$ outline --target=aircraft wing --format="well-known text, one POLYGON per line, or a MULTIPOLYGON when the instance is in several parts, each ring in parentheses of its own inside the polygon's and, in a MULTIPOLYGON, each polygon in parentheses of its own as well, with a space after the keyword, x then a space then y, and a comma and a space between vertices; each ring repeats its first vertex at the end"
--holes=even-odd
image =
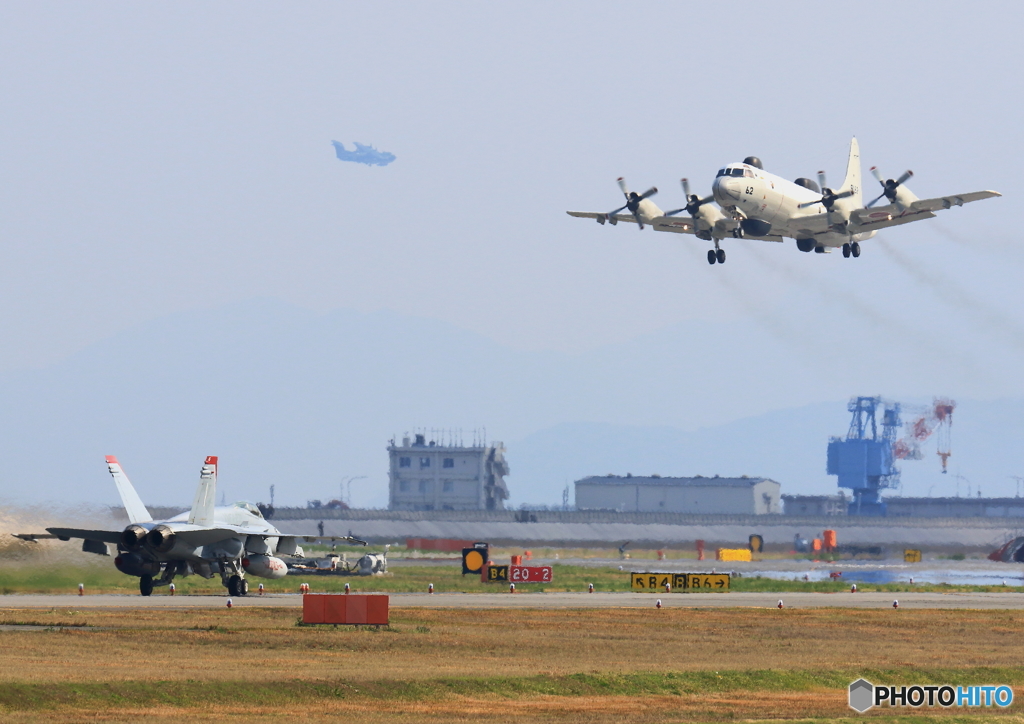
POLYGON ((652 220, 652 226, 656 231, 660 231, 678 233, 695 234, 697 230, 696 225, 692 217, 688 216, 683 217, 669 216, 662 216, 652 220))
POLYGON ((593 219, 603 224, 607 221, 614 225, 621 221, 631 223, 636 223, 635 218, 629 214, 617 214, 611 217, 606 213, 566 211, 568 215, 579 218, 588 218, 593 219))
POLYGON ((369 545, 366 541, 350 536, 329 536, 280 533, 276 534, 271 534, 280 537, 294 538, 305 543, 315 543, 319 541, 330 543, 345 543, 353 545, 369 545))
POLYGON ((34 542, 45 539, 56 539, 59 537, 50 533, 42 534, 17 534, 11 533, 12 536, 27 542, 34 542))
POLYGON ((998 192, 988 190, 947 196, 929 199, 919 199, 910 204, 910 209, 915 212, 928 211, 934 211, 951 208, 953 206, 961 206, 966 203, 1001 196, 998 192))
POLYGON ((857 231, 871 231, 909 223, 915 221, 935 217, 935 212, 975 201, 1002 196, 998 192, 988 190, 956 195, 915 200, 904 211, 894 204, 877 207, 861 209, 853 213, 858 223, 857 231))
POLYGON ((46 528, 47 532, 58 539, 66 541, 74 538, 97 541, 108 543, 116 544, 120 541, 121 531, 87 530, 83 529, 61 528, 46 528))

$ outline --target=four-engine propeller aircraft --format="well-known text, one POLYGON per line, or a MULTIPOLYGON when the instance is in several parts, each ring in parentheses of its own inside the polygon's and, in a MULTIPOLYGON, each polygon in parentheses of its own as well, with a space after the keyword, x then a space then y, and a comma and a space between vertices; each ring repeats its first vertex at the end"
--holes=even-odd
POLYGON ((17 534, 23 541, 54 537, 62 540, 83 539, 83 551, 107 554, 106 544, 116 544, 118 553, 114 564, 124 574, 140 577, 140 591, 143 596, 150 596, 155 586, 169 585, 176 575, 186 576, 193 573, 208 579, 219 574, 230 596, 244 596, 249 592, 245 573, 277 580, 287 575, 287 565, 277 555, 304 557, 298 542, 324 541, 366 545, 366 541, 344 536, 300 535, 283 533, 264 519, 259 509, 251 503, 240 502, 224 507, 214 507, 218 457, 208 456, 201 470, 200 481, 191 510, 164 521, 154 521, 115 457, 107 456, 106 461, 131 524, 122 531, 47 528, 48 534, 17 534))
POLYGON ((824 253, 841 247, 844 257, 857 257, 861 254, 860 242, 874 236, 878 230, 936 216, 934 212, 975 201, 1000 196, 998 192, 987 190, 920 200, 904 184, 914 175, 909 170, 896 179, 887 179, 874 167, 870 170, 881 186, 882 193, 864 206, 862 199, 861 170, 858 141, 854 138, 851 142, 846 177, 838 189, 828 188, 824 172, 818 172, 818 183, 804 177, 792 182, 764 171, 760 159, 752 156, 721 169, 714 180, 711 195, 703 198, 691 193, 687 179, 681 180, 687 203, 684 207, 664 212, 649 198, 659 192, 654 186, 641 194, 629 191, 623 178, 617 180, 626 200, 625 205, 609 213, 567 212, 570 216, 595 219, 599 224, 625 222, 636 223, 641 230, 648 225, 659 231, 692 234, 715 245, 708 253, 709 264, 725 263, 725 252, 719 244, 727 237, 782 242, 785 237, 794 238, 800 251, 824 253), (885 205, 875 205, 885 198, 885 205))

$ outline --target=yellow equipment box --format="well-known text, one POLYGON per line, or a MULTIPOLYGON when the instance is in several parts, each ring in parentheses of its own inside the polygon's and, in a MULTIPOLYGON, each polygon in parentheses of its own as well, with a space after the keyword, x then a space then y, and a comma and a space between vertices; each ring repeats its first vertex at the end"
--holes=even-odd
POLYGON ((730 549, 720 548, 716 550, 716 560, 723 561, 751 561, 752 557, 751 550, 746 548, 742 549, 730 549))

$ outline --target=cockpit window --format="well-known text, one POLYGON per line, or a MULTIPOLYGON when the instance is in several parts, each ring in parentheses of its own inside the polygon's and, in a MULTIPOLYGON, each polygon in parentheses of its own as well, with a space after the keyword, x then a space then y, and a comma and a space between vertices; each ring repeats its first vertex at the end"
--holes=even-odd
POLYGON ((727 176, 729 172, 729 169, 725 168, 719 170, 717 174, 716 178, 718 177, 727 176))
POLYGON ((730 171, 730 175, 734 177, 740 177, 744 176, 744 168, 732 168, 730 171))
POLYGON ((744 171, 743 176, 746 177, 750 178, 754 178, 755 176, 754 172, 750 169, 744 169, 744 171))
POLYGON ((257 506, 249 502, 245 501, 238 501, 233 505, 243 509, 249 512, 255 516, 261 518, 263 517, 261 512, 257 506))

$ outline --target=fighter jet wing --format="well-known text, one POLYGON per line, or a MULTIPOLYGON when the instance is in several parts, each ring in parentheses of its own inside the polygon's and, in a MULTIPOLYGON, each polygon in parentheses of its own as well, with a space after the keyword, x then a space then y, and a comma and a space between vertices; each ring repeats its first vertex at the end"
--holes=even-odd
POLYGON ((617 214, 610 217, 607 213, 591 212, 586 212, 566 211, 568 215, 579 218, 588 218, 596 220, 599 223, 603 224, 607 221, 614 225, 621 221, 623 222, 636 223, 635 219, 632 215, 624 214, 617 214))
POLYGON ((12 536, 27 542, 34 542, 45 539, 57 539, 58 536, 51 534, 17 534, 11 533, 12 536))
POLYGON ((120 541, 121 531, 114 531, 92 530, 65 528, 47 528, 46 530, 52 535, 47 537, 54 537, 65 541, 75 538, 97 541, 108 543, 116 544, 120 541))
POLYGON ((347 543, 353 545, 369 545, 366 541, 350 536, 331 536, 309 535, 284 533, 274 534, 280 537, 285 537, 294 538, 305 543, 314 543, 320 541, 331 543, 347 543))

